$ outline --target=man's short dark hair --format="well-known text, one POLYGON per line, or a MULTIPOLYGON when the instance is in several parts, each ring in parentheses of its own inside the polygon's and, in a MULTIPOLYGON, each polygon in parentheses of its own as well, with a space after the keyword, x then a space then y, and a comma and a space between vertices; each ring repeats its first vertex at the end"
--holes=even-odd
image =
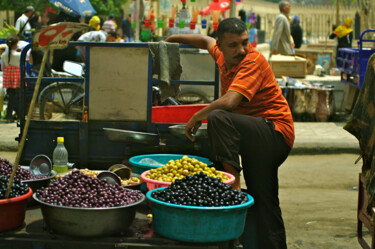
POLYGON ((279 4, 279 10, 282 11, 284 6, 285 6, 290 2, 286 1, 281 1, 279 4))
POLYGON ((27 6, 25 9, 24 13, 33 12, 35 11, 33 10, 35 10, 33 6, 27 6))
POLYGON ((117 38, 118 36, 117 32, 115 31, 108 31, 107 34, 112 36, 113 37, 117 38))
POLYGON ((222 40, 225 33, 241 34, 245 31, 247 31, 247 28, 245 23, 241 20, 239 18, 231 17, 232 18, 227 18, 222 21, 219 23, 217 33, 219 41, 220 40, 222 40))

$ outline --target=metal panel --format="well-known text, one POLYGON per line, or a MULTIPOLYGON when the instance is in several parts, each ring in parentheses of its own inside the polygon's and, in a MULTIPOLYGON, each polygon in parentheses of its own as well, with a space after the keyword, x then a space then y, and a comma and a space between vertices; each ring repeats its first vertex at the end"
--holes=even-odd
POLYGON ((107 47, 90 47, 90 58, 89 111, 89 120, 126 121, 147 121, 147 105, 148 83, 148 48, 107 47))

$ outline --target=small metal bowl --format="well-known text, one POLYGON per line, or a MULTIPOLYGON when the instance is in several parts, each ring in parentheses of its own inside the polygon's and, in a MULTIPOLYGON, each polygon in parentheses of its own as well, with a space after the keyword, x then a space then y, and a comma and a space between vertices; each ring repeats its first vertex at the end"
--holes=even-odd
POLYGON ((37 155, 31 160, 30 165, 30 172, 34 175, 41 175, 48 176, 51 174, 52 168, 52 163, 51 159, 47 156, 42 154, 38 155, 37 155))
MULTIPOLYGON (((184 138, 188 139, 187 138, 185 134, 185 125, 172 125, 174 126, 169 126, 168 128, 172 135, 176 136, 177 137, 184 138)), ((197 131, 196 134, 192 135, 196 138, 208 138, 207 129, 207 124, 205 123, 201 125, 197 131)))
POLYGON ((123 166, 118 168, 114 170, 113 169, 113 173, 114 173, 119 176, 122 180, 126 180, 130 178, 132 174, 132 170, 128 167, 124 165, 123 166))
POLYGON ((110 184, 114 185, 117 184, 121 186, 121 181, 119 177, 119 176, 112 172, 108 171, 103 171, 97 175, 97 178, 101 180, 106 180, 107 183, 110 184))

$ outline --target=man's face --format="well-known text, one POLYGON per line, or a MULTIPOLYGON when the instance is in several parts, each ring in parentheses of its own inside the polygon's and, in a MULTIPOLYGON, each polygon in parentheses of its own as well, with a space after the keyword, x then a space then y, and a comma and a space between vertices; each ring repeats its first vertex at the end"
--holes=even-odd
POLYGON ((109 34, 107 36, 107 42, 115 42, 116 41, 116 37, 113 36, 109 34))
POLYGON ((288 15, 290 13, 291 7, 290 3, 287 3, 283 8, 283 12, 288 15))
POLYGON ((240 34, 230 33, 224 33, 223 37, 217 41, 218 48, 223 52, 224 57, 226 65, 231 68, 232 67, 239 64, 244 58, 248 52, 249 48, 249 40, 248 33, 249 32, 245 31, 244 32, 240 34))

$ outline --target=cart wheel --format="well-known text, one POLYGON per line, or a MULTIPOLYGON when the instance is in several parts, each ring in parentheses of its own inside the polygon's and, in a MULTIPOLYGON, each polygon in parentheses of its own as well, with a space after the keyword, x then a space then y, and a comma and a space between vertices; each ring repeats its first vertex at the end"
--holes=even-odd
POLYGON ((176 98, 179 103, 184 104, 200 104, 209 103, 208 99, 205 97, 197 93, 191 92, 188 92, 180 94, 177 98, 176 98))
POLYGON ((59 83, 57 82, 52 84, 45 88, 41 94, 39 101, 40 105, 39 107, 40 119, 43 120, 52 120, 56 121, 69 120, 78 120, 82 119, 83 111, 83 102, 84 90, 80 84, 72 83, 69 82, 65 83, 59 83))

